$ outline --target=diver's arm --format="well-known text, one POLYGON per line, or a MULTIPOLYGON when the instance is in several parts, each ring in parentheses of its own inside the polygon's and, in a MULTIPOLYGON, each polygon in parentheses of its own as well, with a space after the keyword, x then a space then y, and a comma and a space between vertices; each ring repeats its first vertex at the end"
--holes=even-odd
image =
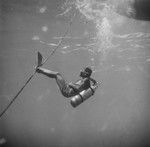
POLYGON ((76 84, 72 83, 69 83, 69 87, 73 89, 74 91, 79 92, 79 88, 76 84))
POLYGON ((88 89, 90 86, 90 82, 89 78, 84 78, 84 80, 82 80, 81 84, 79 86, 79 90, 82 91, 88 89))

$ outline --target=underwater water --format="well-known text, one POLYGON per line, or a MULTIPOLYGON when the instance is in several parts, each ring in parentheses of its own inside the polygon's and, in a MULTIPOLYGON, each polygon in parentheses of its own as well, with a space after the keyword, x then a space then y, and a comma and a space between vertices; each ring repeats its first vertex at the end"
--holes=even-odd
POLYGON ((42 75, 36 74, 34 77, 4 115, 0 119, 0 146, 17 147, 84 147, 149 147, 148 139, 149 127, 149 101, 150 93, 149 89, 150 83, 150 16, 149 10, 150 4, 148 0, 51 0, 0 0, 0 62, 1 71, 0 76, 0 113, 4 109, 23 84, 34 71, 36 64, 37 52, 40 51, 44 58, 48 57, 53 50, 57 45, 66 31, 69 31, 64 37, 63 41, 57 50, 43 66, 44 67, 61 73, 68 82, 75 81, 79 78, 79 74, 81 69, 86 66, 91 66, 94 71, 92 77, 98 81, 100 85, 93 97, 92 97, 74 109, 70 104, 70 100, 63 97, 58 88, 54 79, 50 79, 42 75))

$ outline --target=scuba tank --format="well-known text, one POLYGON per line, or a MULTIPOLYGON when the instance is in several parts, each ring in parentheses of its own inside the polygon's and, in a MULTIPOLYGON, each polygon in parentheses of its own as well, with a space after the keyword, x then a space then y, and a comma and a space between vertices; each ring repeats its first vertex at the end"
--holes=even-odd
POLYGON ((93 85, 89 88, 86 90, 84 90, 77 95, 73 97, 72 97, 70 102, 71 104, 74 108, 81 104, 82 103, 93 95, 94 95, 95 92, 98 87, 98 84, 94 84, 96 85, 93 85))

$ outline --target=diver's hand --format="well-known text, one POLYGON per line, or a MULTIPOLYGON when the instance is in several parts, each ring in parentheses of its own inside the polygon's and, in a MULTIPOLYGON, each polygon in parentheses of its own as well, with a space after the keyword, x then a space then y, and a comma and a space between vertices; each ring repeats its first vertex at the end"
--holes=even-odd
POLYGON ((76 84, 70 83, 69 82, 69 87, 74 88, 72 89, 77 89, 75 85, 76 84))
POLYGON ((100 86, 101 84, 101 82, 97 82, 97 80, 95 84, 96 86, 100 86))
POLYGON ((71 83, 69 83, 69 87, 73 89, 75 92, 79 93, 80 92, 78 88, 77 88, 75 84, 71 83))
POLYGON ((100 83, 96 81, 96 82, 93 83, 92 86, 99 86, 100 84, 100 83))

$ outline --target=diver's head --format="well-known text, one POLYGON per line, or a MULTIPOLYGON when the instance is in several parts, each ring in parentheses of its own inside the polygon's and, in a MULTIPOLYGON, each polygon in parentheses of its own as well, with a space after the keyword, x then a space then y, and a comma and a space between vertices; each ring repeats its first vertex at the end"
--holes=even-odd
POLYGON ((80 77, 85 78, 90 77, 92 73, 92 71, 91 67, 87 67, 83 69, 80 73, 80 77))

